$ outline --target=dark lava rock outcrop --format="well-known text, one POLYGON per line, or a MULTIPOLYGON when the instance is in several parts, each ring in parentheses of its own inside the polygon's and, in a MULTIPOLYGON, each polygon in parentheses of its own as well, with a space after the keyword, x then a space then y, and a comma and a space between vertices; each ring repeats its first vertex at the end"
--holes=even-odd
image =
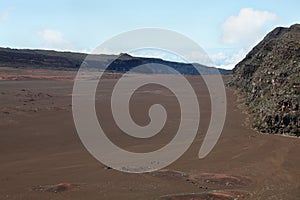
POLYGON ((253 116, 254 120, 253 127, 260 131, 267 133, 295 135, 300 136, 300 48, 300 24, 296 24, 288 28, 279 27, 270 32, 258 45, 254 47, 242 61, 236 65, 233 71, 233 77, 229 84, 238 88, 246 94, 246 103, 249 107, 249 111, 253 116))

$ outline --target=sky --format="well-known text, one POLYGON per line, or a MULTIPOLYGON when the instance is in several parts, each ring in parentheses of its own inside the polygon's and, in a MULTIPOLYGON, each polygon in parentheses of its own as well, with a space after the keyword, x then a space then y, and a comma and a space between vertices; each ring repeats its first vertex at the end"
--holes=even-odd
MULTIPOLYGON (((52 49, 62 51, 91 52, 99 45, 114 36, 131 30, 149 27, 165 29, 175 31, 188 37, 200 45, 209 56, 215 66, 228 69, 232 69, 268 32, 278 26, 287 27, 296 23, 300 23, 300 0, 211 0, 207 1, 201 0, 128 0, 124 1, 118 0, 47 0, 0 0, 0 47, 42 49, 52 49)), ((194 62, 198 61, 196 56, 190 55, 194 62)), ((155 54, 151 56, 166 57, 155 54)))

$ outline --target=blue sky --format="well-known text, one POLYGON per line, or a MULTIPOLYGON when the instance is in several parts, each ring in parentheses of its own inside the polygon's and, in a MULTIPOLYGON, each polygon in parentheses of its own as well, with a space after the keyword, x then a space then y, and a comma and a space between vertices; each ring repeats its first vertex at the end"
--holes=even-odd
POLYGON ((146 27, 153 27, 174 30, 187 36, 198 43, 209 55, 217 67, 231 68, 268 32, 277 26, 289 26, 295 23, 300 23, 300 16, 299 11, 300 1, 292 0, 250 0, 228 1, 214 0, 207 1, 195 0, 178 1, 174 0, 131 0, 123 1, 111 0, 107 1, 95 0, 78 1, 74 0, 53 0, 49 1, 23 0, 0 0, 0 47, 52 49, 90 52, 97 46, 113 36, 123 32, 146 27))

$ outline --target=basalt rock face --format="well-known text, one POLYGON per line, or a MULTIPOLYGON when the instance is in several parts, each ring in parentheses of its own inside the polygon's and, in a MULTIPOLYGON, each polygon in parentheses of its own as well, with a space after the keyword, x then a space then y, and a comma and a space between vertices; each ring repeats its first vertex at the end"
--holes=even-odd
POLYGON ((300 24, 296 24, 288 28, 279 27, 270 32, 258 45, 254 47, 242 61, 236 65, 233 71, 233 77, 229 84, 238 88, 246 94, 246 103, 249 107, 249 111, 253 116, 254 120, 253 127, 262 132, 295 135, 300 136, 300 24))

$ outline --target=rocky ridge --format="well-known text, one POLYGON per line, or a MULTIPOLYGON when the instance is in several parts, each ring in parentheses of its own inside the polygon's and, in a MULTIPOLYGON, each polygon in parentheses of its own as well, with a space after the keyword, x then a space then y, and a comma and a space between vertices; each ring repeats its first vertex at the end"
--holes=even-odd
MULTIPOLYGON (((93 54, 89 54, 70 52, 62 52, 50 50, 40 50, 20 49, 0 48, 0 69, 3 67, 28 68, 48 69, 77 70, 83 63, 92 68, 103 70, 107 67, 107 71, 120 72, 126 72, 132 68, 141 65, 166 65, 176 70, 182 74, 203 74, 213 74, 218 73, 223 74, 227 74, 231 72, 230 70, 220 69, 196 63, 185 63, 169 61, 157 58, 135 57, 125 53, 121 53, 120 55, 93 54)), ((168 72, 159 70, 154 73, 170 73, 168 72)), ((147 69, 142 73, 152 73, 152 71, 147 69)))
POLYGON ((254 120, 253 127, 260 131, 265 133, 282 134, 295 135, 300 136, 300 24, 296 24, 288 28, 279 27, 270 32, 258 45, 253 48, 241 62, 237 64, 233 70, 233 77, 228 84, 239 89, 246 95, 246 103, 254 120))

